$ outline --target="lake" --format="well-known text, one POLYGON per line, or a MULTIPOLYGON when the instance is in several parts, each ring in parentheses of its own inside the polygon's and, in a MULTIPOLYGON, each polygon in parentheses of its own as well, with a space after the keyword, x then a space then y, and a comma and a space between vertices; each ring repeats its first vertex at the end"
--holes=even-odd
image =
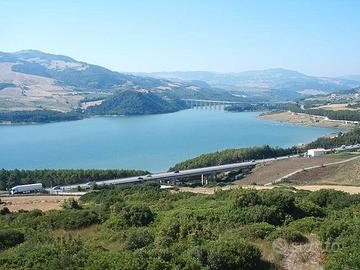
POLYGON ((320 136, 337 131, 337 129, 297 126, 290 124, 256 119, 258 113, 252 112, 233 113, 220 110, 192 109, 169 114, 121 117, 97 117, 76 121, 43 124, 23 125, 0 125, 0 168, 12 169, 17 168, 31 169, 40 168, 114 168, 145 169, 153 172, 164 171, 176 163, 196 156, 201 154, 229 148, 235 148, 268 144, 272 146, 278 146, 285 147, 308 142, 320 136))

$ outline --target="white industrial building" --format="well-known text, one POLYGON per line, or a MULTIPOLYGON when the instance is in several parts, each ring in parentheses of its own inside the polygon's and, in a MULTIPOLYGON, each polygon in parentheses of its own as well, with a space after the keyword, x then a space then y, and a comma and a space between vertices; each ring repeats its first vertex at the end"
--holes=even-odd
POLYGON ((307 152, 307 156, 312 157, 317 157, 324 156, 326 154, 326 150, 322 148, 319 148, 315 149, 309 149, 307 152))

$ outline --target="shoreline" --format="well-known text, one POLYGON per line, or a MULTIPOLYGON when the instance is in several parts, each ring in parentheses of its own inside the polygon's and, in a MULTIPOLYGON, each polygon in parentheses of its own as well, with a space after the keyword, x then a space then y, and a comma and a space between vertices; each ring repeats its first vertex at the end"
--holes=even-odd
POLYGON ((257 118, 263 120, 277 121, 277 122, 294 124, 296 125, 312 127, 331 128, 336 128, 343 129, 346 131, 356 126, 356 125, 347 121, 341 120, 332 120, 322 116, 313 115, 301 113, 296 113, 288 111, 284 112, 266 113, 258 114, 257 118))

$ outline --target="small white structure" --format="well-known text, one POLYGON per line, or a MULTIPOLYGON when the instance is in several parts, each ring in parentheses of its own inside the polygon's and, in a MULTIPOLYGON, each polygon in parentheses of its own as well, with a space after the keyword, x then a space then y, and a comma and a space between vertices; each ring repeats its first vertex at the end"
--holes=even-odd
POLYGON ((324 156, 326 154, 326 150, 322 148, 319 148, 315 149, 309 149, 307 152, 307 156, 312 157, 317 157, 324 156))

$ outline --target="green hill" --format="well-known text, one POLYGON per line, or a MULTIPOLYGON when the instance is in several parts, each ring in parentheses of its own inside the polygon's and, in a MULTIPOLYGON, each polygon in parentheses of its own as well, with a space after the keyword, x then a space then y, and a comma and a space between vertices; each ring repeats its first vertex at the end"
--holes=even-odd
POLYGON ((187 108, 185 102, 173 97, 171 98, 162 97, 156 94, 152 93, 148 93, 132 91, 119 91, 112 96, 103 101, 100 105, 94 106, 89 108, 87 112, 91 114, 102 115, 134 115, 153 114, 174 112, 183 109, 187 108))

